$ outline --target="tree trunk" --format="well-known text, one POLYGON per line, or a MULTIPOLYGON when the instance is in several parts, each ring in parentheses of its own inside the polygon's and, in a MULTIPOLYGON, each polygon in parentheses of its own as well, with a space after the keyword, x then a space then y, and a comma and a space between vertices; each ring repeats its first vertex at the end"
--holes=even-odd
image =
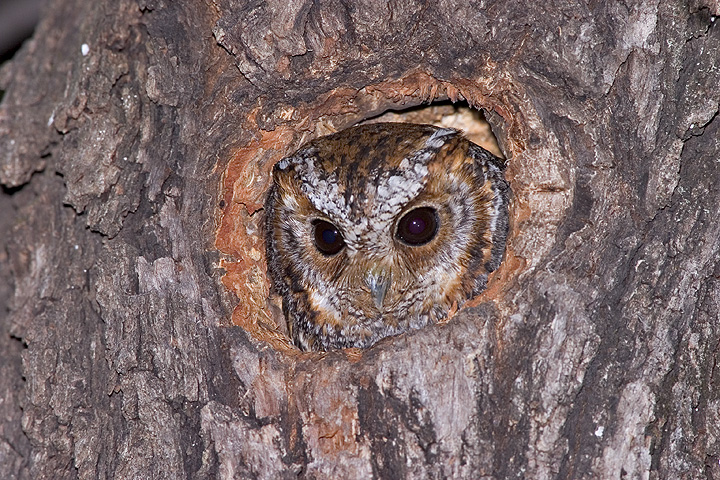
POLYGON ((0 73, 0 87, 6 90, 0 109, 0 385, 0 478, 720 478, 720 118, 720 26, 717 2, 476 2, 469 0, 413 2, 251 1, 56 0, 47 5, 34 37, 0 73), (445 323, 383 341, 368 350, 310 354, 293 350, 268 305, 260 211, 271 165, 306 140, 395 109, 450 99, 484 109, 505 153, 513 196, 508 250, 487 291, 445 323))

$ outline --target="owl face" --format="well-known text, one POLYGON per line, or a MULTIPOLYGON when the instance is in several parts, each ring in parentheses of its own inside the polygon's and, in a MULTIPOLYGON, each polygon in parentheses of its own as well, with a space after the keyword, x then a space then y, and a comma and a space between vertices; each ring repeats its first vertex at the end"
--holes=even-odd
POLYGON ((425 326, 446 316, 453 304, 459 305, 485 288, 488 273, 496 268, 502 258, 507 230, 508 187, 502 176, 503 161, 464 138, 457 130, 397 123, 358 126, 310 142, 292 155, 281 160, 274 168, 272 185, 265 204, 268 269, 276 292, 283 297, 283 307, 294 342, 304 350, 325 350, 349 347, 366 348, 384 337, 425 326))

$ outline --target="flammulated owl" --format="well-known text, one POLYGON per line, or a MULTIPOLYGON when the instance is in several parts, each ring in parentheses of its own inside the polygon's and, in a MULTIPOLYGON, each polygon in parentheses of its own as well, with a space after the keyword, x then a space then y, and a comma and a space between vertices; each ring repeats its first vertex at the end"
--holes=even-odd
POLYGON ((349 347, 365 348, 385 337, 416 329, 445 317, 455 302, 459 305, 485 288, 488 274, 499 266, 504 252, 508 226, 509 187, 503 176, 504 162, 473 143, 456 130, 425 125, 397 123, 381 123, 353 127, 309 142, 274 166, 272 184, 265 204, 267 258, 274 291, 282 297, 283 309, 293 341, 300 349, 321 351, 349 347))

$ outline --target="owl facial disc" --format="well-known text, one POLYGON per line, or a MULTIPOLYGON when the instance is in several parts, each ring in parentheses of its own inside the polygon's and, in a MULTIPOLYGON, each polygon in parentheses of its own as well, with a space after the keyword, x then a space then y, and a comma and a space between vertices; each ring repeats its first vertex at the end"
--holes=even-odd
POLYGON ((459 305, 485 288, 488 273, 497 268, 503 255, 508 227, 509 186, 503 177, 504 162, 466 139, 459 131, 424 125, 394 123, 359 126, 313 140, 275 165, 272 184, 265 203, 267 260, 274 293, 281 296, 290 334, 298 347, 305 350, 327 350, 350 347, 367 348, 383 338, 416 329, 444 318, 454 303, 459 305))

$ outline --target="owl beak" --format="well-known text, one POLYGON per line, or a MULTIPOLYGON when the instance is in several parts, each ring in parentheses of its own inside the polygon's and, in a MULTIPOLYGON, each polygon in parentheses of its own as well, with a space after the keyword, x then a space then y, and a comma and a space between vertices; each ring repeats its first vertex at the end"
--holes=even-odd
POLYGON ((376 307, 381 311, 383 303, 392 281, 392 276, 391 271, 382 269, 373 269, 368 272, 366 278, 366 283, 369 288, 372 297, 376 307))

